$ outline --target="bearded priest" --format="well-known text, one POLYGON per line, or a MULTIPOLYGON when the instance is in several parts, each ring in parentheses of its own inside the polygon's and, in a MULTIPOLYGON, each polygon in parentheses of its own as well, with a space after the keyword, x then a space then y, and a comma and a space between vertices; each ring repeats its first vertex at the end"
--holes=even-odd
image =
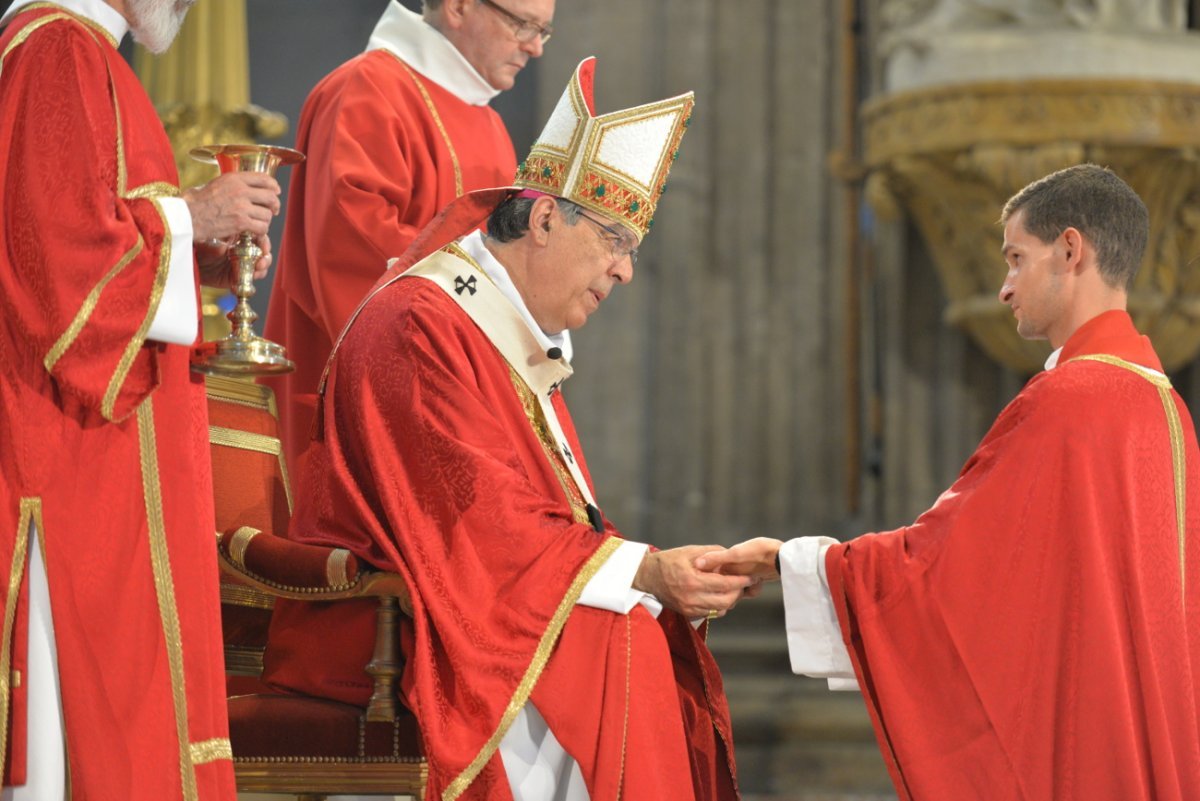
MULTIPOLYGON (((180 0, 18 0, 4 16, 0 46, 0 213, 4 234, 0 252, 0 563, 7 578, 0 639, 0 741, 5 801, 228 799, 235 797, 226 720, 204 385, 189 369, 189 352, 199 333, 198 278, 215 285, 229 285, 228 242, 242 230, 252 231, 267 251, 266 228, 279 207, 277 182, 266 176, 244 173, 219 177, 202 188, 180 193, 172 150, 150 100, 116 48, 127 31, 154 52, 168 47, 191 3, 180 0)), ((270 264, 269 254, 255 266, 260 277, 270 264)))

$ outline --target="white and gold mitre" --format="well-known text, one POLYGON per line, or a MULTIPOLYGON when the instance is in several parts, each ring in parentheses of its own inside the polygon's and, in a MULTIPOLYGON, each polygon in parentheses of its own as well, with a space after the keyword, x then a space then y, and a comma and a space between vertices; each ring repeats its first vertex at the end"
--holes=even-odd
POLYGON ((673 98, 594 117, 593 84, 595 57, 581 61, 546 125, 524 161, 519 166, 513 185, 561 197, 626 224, 640 240, 652 225, 657 204, 666 187, 666 179, 690 120, 695 98, 691 92, 673 98))

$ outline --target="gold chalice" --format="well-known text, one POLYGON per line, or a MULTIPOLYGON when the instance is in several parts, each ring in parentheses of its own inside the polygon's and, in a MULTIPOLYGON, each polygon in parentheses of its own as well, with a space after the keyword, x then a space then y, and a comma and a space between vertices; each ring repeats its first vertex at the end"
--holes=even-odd
MULTIPOLYGON (((250 232, 242 232, 229 251, 236 277, 233 292, 237 299, 235 307, 227 316, 233 328, 225 339, 203 345, 193 364, 194 369, 211 374, 262 375, 290 372, 295 369, 294 363, 287 358, 283 347, 255 334, 251 326, 258 317, 248 301, 256 292, 253 278, 254 266, 264 253, 250 232)), ((191 150, 189 155, 198 161, 217 165, 221 173, 240 172, 257 172, 273 176, 279 166, 298 163, 306 159, 303 154, 290 148, 252 144, 226 144, 202 147, 191 150)))

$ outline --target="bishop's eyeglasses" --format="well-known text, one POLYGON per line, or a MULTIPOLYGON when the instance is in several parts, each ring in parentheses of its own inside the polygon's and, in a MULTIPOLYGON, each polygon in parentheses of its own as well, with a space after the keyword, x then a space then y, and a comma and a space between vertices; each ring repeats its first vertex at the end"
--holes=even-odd
POLYGON ((638 257, 638 246, 635 241, 634 245, 629 245, 630 237, 580 211, 578 216, 589 221, 601 231, 600 236, 611 248, 614 261, 628 256, 632 266, 636 265, 638 257))

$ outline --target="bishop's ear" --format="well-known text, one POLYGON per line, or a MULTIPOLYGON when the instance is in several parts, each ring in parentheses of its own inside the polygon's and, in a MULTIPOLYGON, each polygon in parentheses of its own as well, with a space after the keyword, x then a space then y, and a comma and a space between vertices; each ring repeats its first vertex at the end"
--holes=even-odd
POLYGON ((552 228, 552 218, 557 210, 557 205, 553 197, 544 196, 536 199, 530 208, 529 230, 537 242, 543 243, 547 240, 552 228))

